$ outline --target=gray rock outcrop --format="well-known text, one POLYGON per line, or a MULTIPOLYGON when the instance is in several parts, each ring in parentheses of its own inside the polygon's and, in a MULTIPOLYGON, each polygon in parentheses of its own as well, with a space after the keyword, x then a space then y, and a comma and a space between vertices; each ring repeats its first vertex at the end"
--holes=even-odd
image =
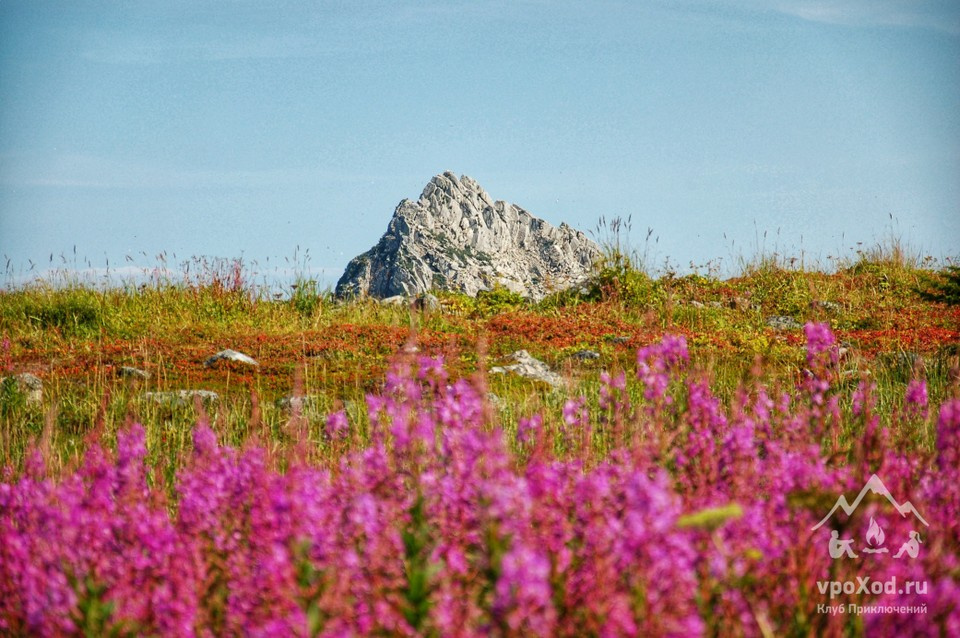
POLYGON ((528 378, 544 382, 556 388, 562 388, 564 384, 563 378, 551 370, 547 364, 532 356, 525 350, 520 350, 510 354, 506 358, 513 360, 514 364, 489 368, 491 374, 503 374, 509 372, 528 378))
POLYGON ((375 247, 351 260, 336 287, 337 297, 368 296, 382 299, 397 295, 412 296, 434 290, 458 291, 473 296, 478 292, 499 285, 535 300, 586 280, 601 250, 583 233, 565 224, 555 227, 513 204, 494 200, 470 177, 447 172, 432 178, 417 201, 403 200, 397 207, 385 233, 375 247))

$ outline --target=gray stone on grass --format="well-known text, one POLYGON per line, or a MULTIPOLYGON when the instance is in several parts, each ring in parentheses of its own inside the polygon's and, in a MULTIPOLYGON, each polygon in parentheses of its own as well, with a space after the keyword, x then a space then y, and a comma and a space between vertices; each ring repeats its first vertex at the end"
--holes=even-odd
POLYGON ((141 369, 130 366, 120 366, 117 370, 117 374, 122 377, 134 380, 148 380, 150 376, 149 372, 141 369))
POLYGON ((728 303, 729 308, 736 310, 743 311, 759 310, 760 306, 757 304, 750 301, 748 297, 738 296, 729 300, 728 303))
POLYGON ((153 391, 140 394, 140 399, 146 401, 150 401, 158 404, 172 406, 182 406, 193 405, 198 397, 204 405, 213 404, 219 402, 219 396, 216 392, 205 390, 178 390, 176 391, 153 391))
POLYGON ((585 349, 576 352, 571 355, 571 357, 582 361, 591 360, 600 360, 601 355, 597 352, 591 350, 585 349))
POLYGON ((30 373, 20 373, 15 375, 0 378, 0 384, 4 384, 11 383, 15 385, 17 391, 22 395, 24 400, 27 405, 38 405, 42 403, 43 393, 43 383, 41 379, 35 375, 30 373))
POLYGON ((258 366, 258 362, 249 356, 240 352, 230 349, 225 349, 208 358, 204 363, 204 367, 211 367, 216 365, 223 361, 228 361, 240 363, 247 365, 258 366))
POLYGON ((428 293, 423 293, 415 298, 411 304, 411 308, 414 310, 424 312, 434 312, 440 309, 441 304, 438 298, 432 294, 428 293))
POLYGON ((820 309, 831 314, 836 314, 841 312, 843 308, 839 303, 821 300, 812 300, 809 305, 812 310, 816 310, 820 309))
POLYGON ((320 395, 303 395, 301 396, 289 395, 279 398, 276 403, 278 408, 288 411, 292 411, 296 408, 302 412, 320 412, 323 408, 323 397, 320 395))
POLYGON ((792 317, 786 316, 770 316, 765 319, 766 325, 778 331, 790 331, 802 329, 802 324, 792 317))
POLYGON ((404 200, 397 206, 384 234, 373 248, 351 260, 336 287, 337 297, 363 297, 388 298, 399 295, 412 296, 432 290, 454 291, 474 296, 480 291, 500 286, 538 301, 548 294, 587 282, 601 251, 585 234, 565 224, 555 227, 515 205, 495 200, 470 177, 447 172, 431 179, 417 201, 404 200))
POLYGON ((544 382, 559 389, 563 386, 563 380, 561 376, 554 372, 543 362, 533 357, 525 350, 521 350, 506 356, 516 363, 508 365, 492 367, 489 372, 496 374, 514 373, 520 376, 544 382))
POLYGON ((492 392, 487 392, 487 402, 495 408, 499 410, 503 410, 507 407, 507 403, 499 396, 492 392))

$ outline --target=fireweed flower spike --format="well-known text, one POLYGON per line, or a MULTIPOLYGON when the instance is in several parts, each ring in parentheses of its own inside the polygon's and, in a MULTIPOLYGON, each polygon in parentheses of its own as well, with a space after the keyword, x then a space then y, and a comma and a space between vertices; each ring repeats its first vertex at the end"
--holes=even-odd
POLYGON ((914 379, 908 384, 905 395, 905 413, 908 418, 923 419, 927 418, 929 401, 926 381, 921 379, 914 379))

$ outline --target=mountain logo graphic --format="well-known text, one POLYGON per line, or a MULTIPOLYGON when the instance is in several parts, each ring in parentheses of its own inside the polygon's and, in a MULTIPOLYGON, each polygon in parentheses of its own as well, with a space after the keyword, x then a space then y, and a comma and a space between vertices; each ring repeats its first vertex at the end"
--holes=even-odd
POLYGON ((838 509, 842 509, 848 517, 854 512, 868 492, 885 497, 902 517, 911 514, 925 526, 929 527, 928 523, 909 501, 900 504, 891 494, 877 475, 873 474, 850 505, 843 494, 840 495, 830 512, 811 530, 817 530, 831 518, 838 509))

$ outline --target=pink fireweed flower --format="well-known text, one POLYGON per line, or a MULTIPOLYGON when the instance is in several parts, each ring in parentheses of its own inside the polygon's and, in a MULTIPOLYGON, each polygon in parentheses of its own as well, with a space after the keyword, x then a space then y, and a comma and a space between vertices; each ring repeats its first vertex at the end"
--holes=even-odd
POLYGON ((852 411, 854 416, 860 417, 867 413, 871 413, 876 404, 876 384, 868 381, 861 381, 854 392, 852 398, 852 411))
POLYGON ((585 396, 574 399, 568 399, 563 405, 562 416, 564 425, 563 434, 564 445, 569 451, 578 445, 581 452, 586 452, 592 432, 585 396))
POLYGON ((207 426, 199 425, 194 428, 193 434, 194 452, 198 458, 202 458, 217 455, 217 439, 215 433, 207 426))
POLYGON ((699 381, 688 380, 688 408, 685 417, 689 425, 689 432, 685 444, 677 450, 676 457, 677 465, 685 470, 680 480, 685 487, 691 490, 700 498, 704 498, 707 490, 719 480, 720 475, 716 436, 727 431, 727 419, 719 399, 711 393, 708 382, 704 379, 699 381))
POLYGON ((566 425, 571 426, 577 425, 584 426, 588 421, 588 412, 586 406, 586 401, 585 397, 579 397, 576 399, 568 399, 564 404, 562 412, 562 417, 566 425))
POLYGON ((812 365, 823 353, 827 353, 827 357, 830 362, 836 363, 839 355, 838 350, 834 347, 835 343, 835 338, 830 328, 828 323, 821 323, 809 322, 804 325, 804 331, 807 342, 807 361, 808 365, 812 365))
POLYGON ((828 324, 808 322, 804 327, 807 343, 807 366, 800 387, 810 401, 811 409, 808 425, 819 436, 831 431, 836 434, 835 427, 839 418, 839 397, 832 385, 836 379, 839 355, 835 340, 828 324))
POLYGON ((926 418, 928 411, 928 394, 926 381, 921 379, 914 379, 908 384, 905 395, 905 408, 908 415, 922 418, 926 418))
POLYGON ((928 396, 926 382, 921 379, 913 379, 908 385, 905 398, 907 402, 921 407, 926 408, 928 404, 928 396))
POLYGON ((943 403, 940 409, 937 431, 937 463, 941 470, 955 474, 960 466, 960 399, 951 399, 943 403))
POLYGON ((625 406, 626 398, 626 380, 625 373, 621 372, 615 377, 604 371, 600 373, 600 380, 599 405, 602 410, 611 410, 618 411, 625 406))
POLYGON ((689 355, 685 337, 666 334, 660 342, 640 349, 637 354, 637 376, 643 383, 646 389, 644 395, 648 401, 656 401, 661 400, 669 404, 673 399, 665 394, 669 383, 670 373, 679 368, 689 360, 689 355))
POLYGON ((329 414, 326 420, 326 426, 325 431, 328 438, 332 440, 341 440, 347 436, 349 429, 348 419, 344 410, 340 410, 329 414))
POLYGON ((444 365, 444 358, 442 354, 435 357, 422 357, 419 359, 417 377, 421 381, 425 381, 434 389, 445 386, 448 378, 448 374, 444 365))
POLYGON ((500 575, 495 586, 494 613, 514 632, 529 633, 529 635, 546 636, 553 633, 556 620, 556 613, 551 601, 550 572, 550 562, 544 554, 536 549, 520 543, 514 543, 503 557, 500 566, 500 575))
POLYGON ((536 439, 538 433, 542 427, 542 416, 538 414, 528 418, 522 418, 518 421, 517 432, 517 438, 518 442, 524 445, 533 443, 536 439))
POLYGON ((756 488, 756 481, 759 471, 760 462, 758 458, 755 440, 755 431, 752 423, 748 422, 730 428, 723 440, 718 464, 722 488, 728 490, 730 498, 748 497, 756 488))

